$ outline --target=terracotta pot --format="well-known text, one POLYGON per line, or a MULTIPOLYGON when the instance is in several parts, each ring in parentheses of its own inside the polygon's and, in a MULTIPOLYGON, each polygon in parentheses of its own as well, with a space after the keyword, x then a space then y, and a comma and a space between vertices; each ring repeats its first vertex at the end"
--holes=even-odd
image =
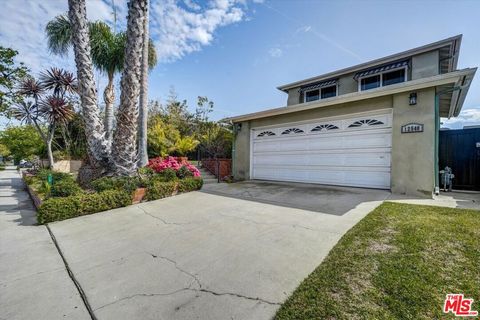
POLYGON ((146 188, 138 188, 134 191, 133 196, 133 204, 135 204, 140 203, 143 199, 146 193, 146 188))

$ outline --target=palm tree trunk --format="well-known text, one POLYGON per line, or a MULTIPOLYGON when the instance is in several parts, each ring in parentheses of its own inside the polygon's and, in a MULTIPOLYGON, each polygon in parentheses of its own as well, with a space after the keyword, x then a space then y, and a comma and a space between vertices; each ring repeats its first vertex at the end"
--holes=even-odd
POLYGON ((103 97, 105 104, 105 110, 104 125, 106 136, 107 141, 111 144, 111 142, 113 131, 114 104, 115 99, 114 86, 114 77, 113 73, 108 73, 108 83, 104 91, 103 97))
POLYGON ((108 168, 110 163, 109 155, 110 153, 110 148, 105 136, 104 126, 100 118, 97 101, 97 94, 94 77, 89 36, 89 30, 87 21, 85 0, 68 0, 69 13, 69 18, 72 28, 72 39, 76 65, 77 69, 78 90, 81 100, 82 112, 86 128, 85 129, 87 139, 88 149, 92 159, 95 161, 92 165, 108 168))
POLYGON ((137 104, 139 96, 140 86, 141 66, 144 24, 147 8, 147 0, 131 0, 128 4, 129 9, 127 23, 127 38, 125 52, 124 67, 121 80, 121 91, 120 104, 117 115, 117 126, 114 134, 112 148, 112 154, 115 167, 115 173, 119 175, 135 175, 137 167, 136 141, 138 121, 138 113, 137 104))
POLYGON ((148 110, 148 73, 149 65, 148 61, 149 53, 148 51, 149 47, 149 1, 147 0, 146 16, 144 22, 143 46, 142 59, 141 82, 139 109, 139 119, 138 142, 138 167, 143 167, 148 164, 147 143, 147 132, 148 110))
POLYGON ((49 168, 52 169, 53 169, 54 165, 54 161, 52 149, 52 143, 54 135, 55 129, 55 124, 51 124, 48 129, 48 134, 46 142, 47 149, 47 153, 49 164, 49 168))

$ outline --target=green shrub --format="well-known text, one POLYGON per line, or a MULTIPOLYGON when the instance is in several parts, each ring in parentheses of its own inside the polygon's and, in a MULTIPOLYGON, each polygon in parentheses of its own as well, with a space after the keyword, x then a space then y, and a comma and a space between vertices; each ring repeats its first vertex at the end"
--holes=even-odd
POLYGON ((53 157, 55 161, 68 160, 70 159, 69 153, 67 151, 61 150, 56 150, 54 151, 53 152, 53 157))
POLYGON ((188 166, 182 166, 176 173, 176 174, 179 179, 183 179, 189 177, 193 177, 193 173, 186 167, 188 166))
POLYGON ((59 172, 48 169, 40 169, 35 176, 40 180, 43 181, 47 181, 49 175, 51 174, 53 179, 53 183, 65 180, 74 181, 74 179, 72 175, 68 173, 59 172))
POLYGON ((177 176, 176 171, 170 168, 166 168, 168 169, 163 170, 156 175, 156 177, 158 177, 163 181, 168 182, 177 180, 177 176))
POLYGON ((50 184, 46 181, 41 182, 39 180, 37 184, 34 183, 32 186, 32 189, 38 192, 40 197, 43 199, 50 197, 52 190, 52 188, 50 184))
POLYGON ((201 189, 203 185, 203 179, 199 178, 184 178, 186 179, 179 180, 178 183, 178 192, 187 192, 201 189))
POLYGON ((173 181, 168 182, 158 181, 150 181, 149 185, 148 183, 145 199, 149 201, 155 200, 171 196, 175 191, 176 190, 177 182, 173 181))
POLYGON ((139 175, 146 177, 152 177, 155 173, 155 172, 152 168, 148 167, 141 167, 143 168, 139 168, 138 171, 139 175))
POLYGON ((33 184, 34 180, 35 182, 35 178, 34 176, 26 175, 25 175, 23 179, 27 185, 29 185, 33 184))
POLYGON ((83 190, 80 187, 75 181, 65 180, 59 180, 61 181, 54 182, 51 191, 51 195, 54 197, 66 197, 80 194, 83 190))
POLYGON ((131 193, 136 189, 143 186, 143 183, 139 177, 103 177, 91 182, 91 185, 95 191, 100 192, 107 190, 122 190, 131 193))
POLYGON ((43 224, 45 223, 62 220, 112 209, 126 206, 132 204, 132 198, 130 194, 124 191, 109 190, 100 193, 88 194, 82 194, 74 196, 54 198, 51 198, 43 202, 38 212, 37 218, 39 223, 43 224))

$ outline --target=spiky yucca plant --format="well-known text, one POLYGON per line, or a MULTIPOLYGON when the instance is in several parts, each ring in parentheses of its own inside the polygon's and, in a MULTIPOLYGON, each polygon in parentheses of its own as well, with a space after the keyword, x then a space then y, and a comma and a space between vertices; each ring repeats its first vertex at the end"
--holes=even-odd
POLYGON ((18 89, 18 93, 33 100, 22 103, 14 106, 10 111, 15 118, 23 123, 34 125, 45 143, 47 148, 49 165, 52 169, 54 162, 52 148, 52 143, 56 126, 65 126, 74 117, 74 112, 69 99, 77 90, 76 80, 72 73, 62 69, 52 68, 40 74, 40 81, 30 77, 23 80, 18 89), (46 133, 44 128, 46 125, 47 128, 46 133))

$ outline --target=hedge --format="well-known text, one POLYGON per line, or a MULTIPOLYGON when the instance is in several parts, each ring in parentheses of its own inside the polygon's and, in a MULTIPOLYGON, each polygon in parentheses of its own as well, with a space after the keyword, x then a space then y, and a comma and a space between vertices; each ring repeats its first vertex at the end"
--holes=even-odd
POLYGON ((187 192, 201 189, 204 181, 200 178, 186 178, 180 180, 168 182, 158 181, 155 180, 150 182, 147 187, 146 195, 145 196, 145 200, 150 201, 160 199, 174 195, 177 191, 181 193, 183 192, 187 192))
POLYGON ((45 200, 40 207, 37 215, 38 223, 42 224, 50 222, 57 221, 108 210, 120 207, 124 207, 132 204, 132 196, 126 191, 108 190, 98 193, 88 194, 84 194, 66 197, 52 198, 45 200))
POLYGON ((160 199, 171 196, 175 193, 177 186, 177 182, 172 182, 152 181, 147 187, 145 198, 148 202, 149 201, 160 199))
POLYGON ((141 179, 138 177, 103 177, 93 181, 92 180, 91 185, 95 191, 100 192, 108 190, 117 190, 121 191, 122 190, 131 193, 135 191, 138 188, 143 186, 141 179))
POLYGON ((59 181, 54 183, 51 189, 51 196, 56 197, 67 197, 71 196, 78 195, 83 192, 83 190, 75 181, 67 180, 61 180, 59 181))
POLYGON ((178 183, 178 192, 187 192, 192 191, 199 190, 202 188, 203 184, 203 179, 199 178, 184 178, 186 179, 179 180, 178 183))

